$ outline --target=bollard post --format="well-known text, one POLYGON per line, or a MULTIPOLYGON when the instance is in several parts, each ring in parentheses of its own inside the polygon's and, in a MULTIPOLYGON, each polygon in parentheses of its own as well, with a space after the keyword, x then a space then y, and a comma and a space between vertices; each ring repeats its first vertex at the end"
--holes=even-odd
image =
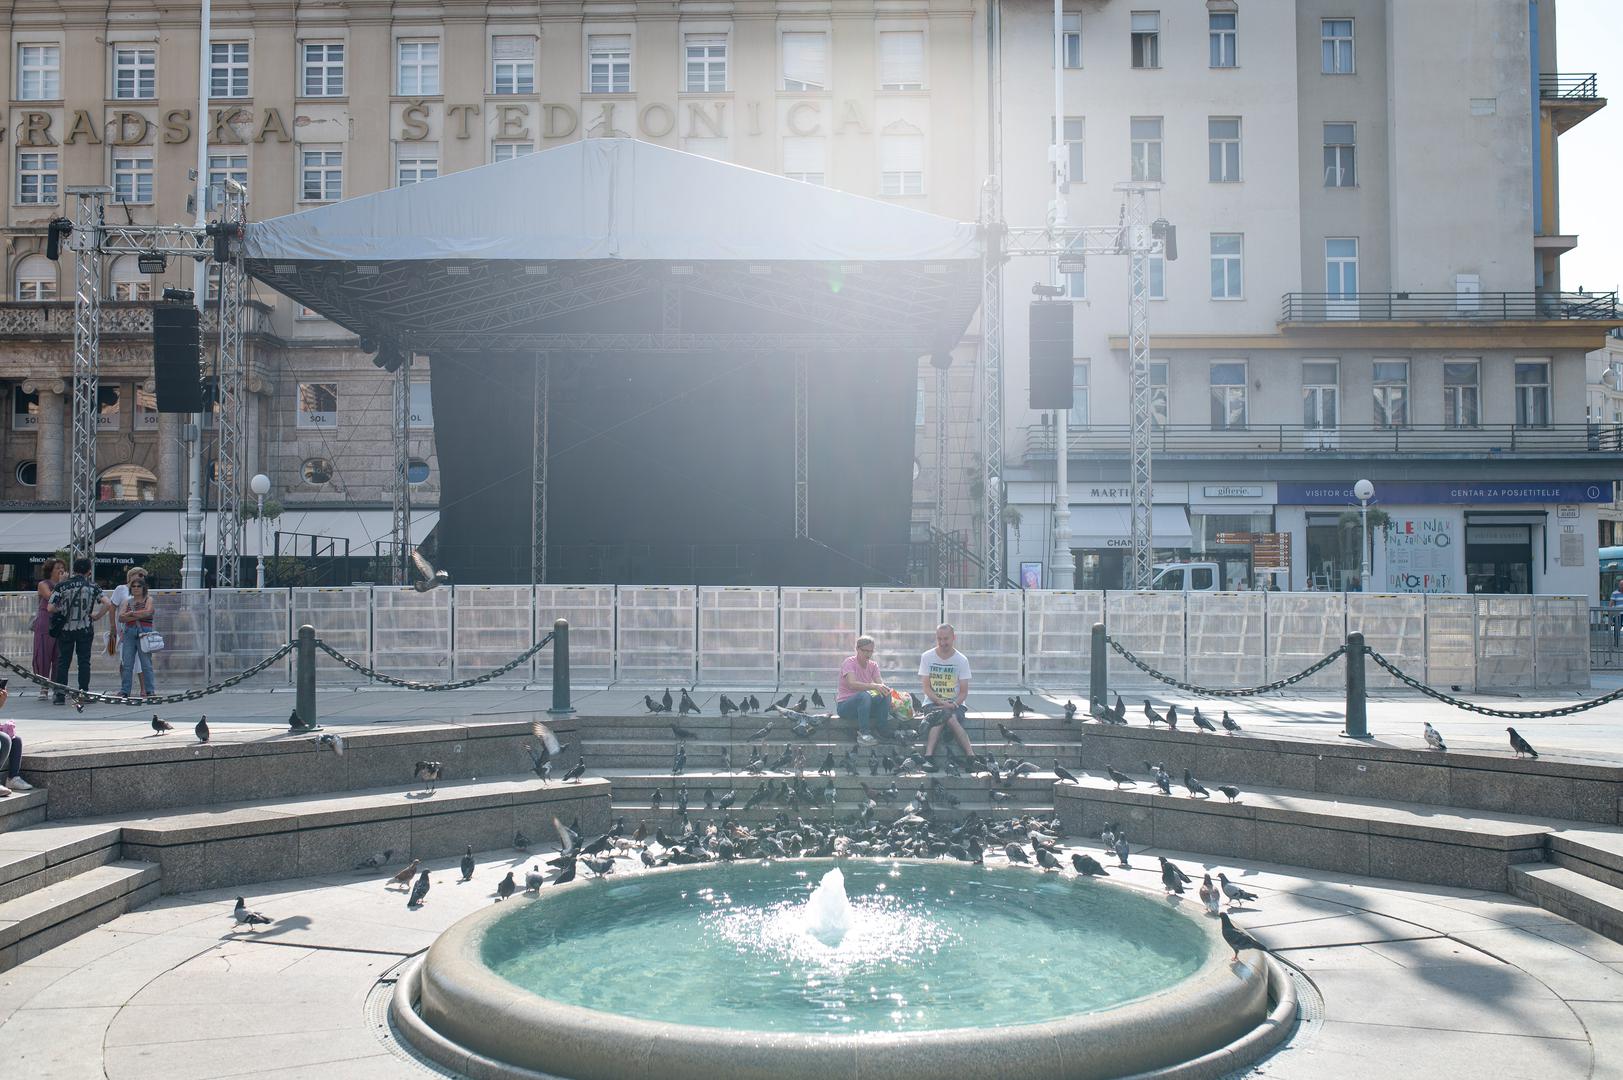
POLYGON ((316 634, 313 625, 306 624, 299 627, 295 652, 295 675, 296 691, 295 708, 301 727, 314 728, 318 726, 316 698, 316 634))
POLYGON ((552 705, 548 714, 555 716, 573 716, 574 712, 571 703, 569 656, 569 629, 567 619, 560 618, 555 621, 553 642, 552 705))
POLYGON ((1097 622, 1092 625, 1091 640, 1090 685, 1090 710, 1108 708, 1108 648, 1106 638, 1106 628, 1104 622, 1097 622))
POLYGON ((1365 636, 1359 631, 1352 631, 1347 635, 1345 660, 1346 666, 1345 693, 1345 730, 1341 733, 1344 737, 1358 739, 1372 739, 1367 727, 1366 701, 1365 636))

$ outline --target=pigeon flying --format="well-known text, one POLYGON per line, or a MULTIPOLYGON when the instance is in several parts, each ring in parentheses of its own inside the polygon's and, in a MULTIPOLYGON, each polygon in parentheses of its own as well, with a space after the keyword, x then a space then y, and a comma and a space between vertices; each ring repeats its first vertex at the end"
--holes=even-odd
POLYGON ((1510 743, 1516 757, 1528 756, 1535 759, 1539 756, 1537 751, 1512 727, 1507 727, 1510 743))
POLYGON ((327 747, 333 750, 337 755, 342 756, 345 751, 345 744, 342 736, 332 733, 323 733, 317 737, 316 744, 318 748, 327 747))

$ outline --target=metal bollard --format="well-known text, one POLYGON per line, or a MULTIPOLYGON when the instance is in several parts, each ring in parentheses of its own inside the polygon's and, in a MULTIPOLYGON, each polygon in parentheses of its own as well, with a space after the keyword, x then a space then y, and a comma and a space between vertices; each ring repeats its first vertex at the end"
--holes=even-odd
POLYGON ((1366 701, 1365 642, 1364 635, 1359 631, 1352 631, 1346 637, 1345 722, 1344 737, 1359 739, 1372 739, 1367 726, 1366 701))
POLYGON ((295 655, 296 711, 303 727, 318 727, 316 699, 316 633, 313 625, 305 624, 298 629, 295 655))
POLYGON ((1091 642, 1090 685, 1090 706, 1094 709, 1108 708, 1108 647, 1106 639, 1106 625, 1102 622, 1097 622, 1092 625, 1091 642))
POLYGON ((574 712, 571 703, 569 656, 569 627, 566 619, 560 618, 555 621, 551 646, 553 650, 552 705, 548 714, 555 716, 573 716, 574 712))

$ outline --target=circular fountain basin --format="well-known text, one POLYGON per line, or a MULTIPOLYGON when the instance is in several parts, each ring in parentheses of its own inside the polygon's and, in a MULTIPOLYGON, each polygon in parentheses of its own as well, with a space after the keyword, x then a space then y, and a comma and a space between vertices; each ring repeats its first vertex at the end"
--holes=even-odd
POLYGON ((511 1071, 581 1080, 842 1077, 1120 1077, 1191 1061, 1227 1045, 1262 1022, 1267 1012, 1267 972, 1250 964, 1233 964, 1213 921, 1184 913, 1195 908, 1105 881, 932 861, 844 860, 838 863, 849 898, 849 926, 822 927, 812 890, 834 864, 823 859, 674 868, 546 890, 538 901, 498 905, 455 924, 430 948, 418 980, 421 1020, 436 1037, 511 1071))

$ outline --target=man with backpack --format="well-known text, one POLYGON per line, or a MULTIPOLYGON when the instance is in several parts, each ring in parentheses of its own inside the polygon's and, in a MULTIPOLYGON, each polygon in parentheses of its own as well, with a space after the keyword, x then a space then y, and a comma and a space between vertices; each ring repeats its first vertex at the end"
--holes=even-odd
MULTIPOLYGON (((112 611, 111 605, 103 598, 102 591, 91 579, 92 561, 81 556, 73 561, 73 575, 60 583, 52 594, 48 610, 55 616, 61 616, 61 628, 57 635, 59 646, 54 677, 56 683, 65 685, 73 655, 78 657, 78 684, 81 691, 88 691, 90 683, 90 663, 94 621, 112 611)), ((65 704, 64 691, 59 684, 53 701, 58 705, 65 704)))

